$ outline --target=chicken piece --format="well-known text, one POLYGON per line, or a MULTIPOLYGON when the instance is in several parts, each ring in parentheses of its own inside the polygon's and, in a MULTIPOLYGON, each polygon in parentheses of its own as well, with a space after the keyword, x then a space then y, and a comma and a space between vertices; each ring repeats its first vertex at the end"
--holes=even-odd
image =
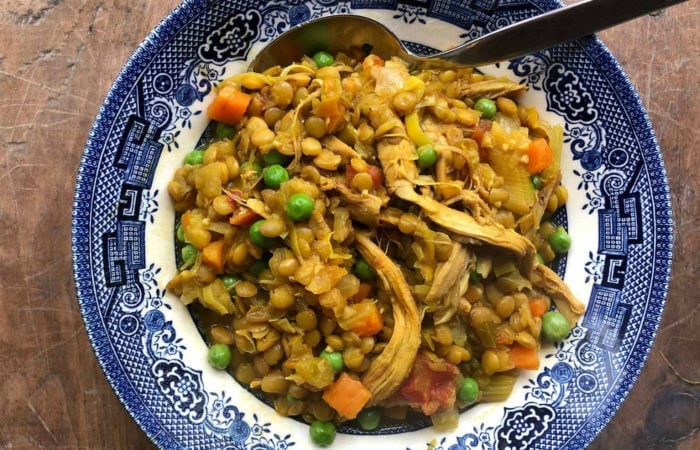
POLYGON ((557 172, 557 176, 554 178, 544 187, 538 192, 536 201, 531 212, 526 216, 522 217, 518 222, 524 222, 526 221, 531 222, 530 227, 537 229, 539 229, 542 218, 545 212, 550 198, 556 188, 560 184, 561 178, 561 174, 557 172))
POLYGON ((324 191, 333 190, 337 191, 342 200, 343 206, 347 207, 353 220, 372 226, 377 226, 379 222, 381 208, 387 203, 388 199, 382 199, 381 197, 367 193, 357 193, 343 183, 335 179, 322 177, 321 182, 321 189, 324 191))
POLYGON ((399 179, 414 180, 418 177, 419 171, 415 162, 417 157, 415 146, 409 139, 403 122, 389 108, 377 108, 377 111, 370 111, 370 118, 374 128, 385 127, 387 123, 395 125, 383 135, 377 145, 377 155, 383 170, 387 191, 392 195, 394 191, 394 182, 399 179))
POLYGON ((362 156, 350 146, 332 134, 324 137, 321 141, 322 145, 327 148, 334 153, 346 159, 358 158, 362 159, 362 156))
POLYGON ((362 378, 363 385, 369 389, 372 395, 369 404, 374 405, 391 396, 398 388, 411 371, 420 345, 420 315, 409 286, 400 269, 367 235, 358 232, 355 242, 361 254, 382 280, 384 287, 391 295, 393 309, 394 327, 392 335, 384 350, 373 360, 362 378))
POLYGON ((522 269, 525 274, 529 274, 536 263, 536 250, 533 244, 526 238, 511 229, 507 229, 494 224, 480 224, 469 214, 446 206, 431 198, 420 195, 415 192, 411 183, 405 180, 399 180, 396 184, 396 195, 404 200, 411 202, 422 208, 423 212, 431 221, 456 234, 478 241, 484 242, 506 250, 514 254, 521 259, 522 269))
POLYGON ((544 264, 539 264, 534 269, 535 273, 532 279, 533 284, 548 294, 555 303, 558 311, 565 316, 572 326, 576 323, 577 319, 585 312, 585 305, 578 300, 573 294, 569 288, 554 271, 544 264))
POLYGON ((430 289, 424 300, 427 305, 436 305, 434 317, 436 325, 450 320, 456 312, 459 304, 460 297, 465 293, 460 291, 462 286, 461 280, 467 272, 467 267, 469 263, 469 252, 467 246, 459 242, 453 242, 452 249, 449 257, 446 262, 439 263, 436 269, 434 278, 430 289))
POLYGON ((460 83, 460 92, 462 97, 477 98, 487 98, 494 99, 501 96, 506 96, 527 90, 527 86, 510 81, 504 80, 486 80, 474 83, 460 83))
POLYGON ((476 221, 482 224, 488 223, 493 224, 494 222, 494 215, 488 204, 482 199, 476 191, 468 189, 462 189, 460 193, 449 199, 449 201, 443 202, 447 207, 459 201, 464 207, 468 209, 471 214, 476 221))

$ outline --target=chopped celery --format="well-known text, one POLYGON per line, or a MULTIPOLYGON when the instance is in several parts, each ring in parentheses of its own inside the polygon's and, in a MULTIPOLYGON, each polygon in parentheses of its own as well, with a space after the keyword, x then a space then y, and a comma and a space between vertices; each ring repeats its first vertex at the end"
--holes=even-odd
POLYGON ((511 393, 517 377, 503 374, 497 374, 491 376, 488 384, 484 386, 481 386, 481 396, 480 401, 485 402, 498 402, 506 400, 511 393))
POLYGON ((500 277, 518 271, 517 267, 514 261, 508 261, 494 266, 493 270, 496 277, 500 277))
POLYGON ((503 207, 517 214, 524 215, 530 212, 536 202, 536 191, 530 179, 530 174, 523 163, 524 150, 529 142, 526 128, 515 130, 507 133, 498 122, 494 122, 492 128, 493 146, 489 151, 489 162, 495 173, 503 178, 503 189, 508 192, 508 199, 503 203, 503 207))
POLYGON ((491 321, 485 321, 476 326, 476 331, 479 336, 479 340, 484 347, 489 348, 495 347, 497 345, 496 338, 496 324, 491 321))

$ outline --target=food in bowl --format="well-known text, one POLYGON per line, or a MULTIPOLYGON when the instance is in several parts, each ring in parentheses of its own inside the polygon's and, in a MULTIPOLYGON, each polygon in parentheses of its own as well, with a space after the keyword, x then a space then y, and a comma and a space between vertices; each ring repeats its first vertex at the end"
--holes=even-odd
POLYGON ((195 310, 210 347, 208 357, 213 367, 229 370, 241 384, 263 392, 280 415, 297 416, 311 424, 312 438, 321 445, 331 442, 335 424, 351 421, 366 431, 414 413, 429 416, 436 428, 455 428, 460 410, 474 403, 505 400, 511 391, 519 370, 538 370, 541 339, 562 340, 585 308, 547 264, 572 245, 568 232, 551 220, 551 214, 566 203, 567 191, 559 182, 563 129, 542 120, 536 109, 515 101, 525 86, 470 70, 410 70, 405 62, 352 50, 333 56, 324 51, 286 67, 237 74, 222 82, 208 111, 215 137, 187 155, 167 187, 180 216, 177 234, 180 267, 167 287, 195 310))

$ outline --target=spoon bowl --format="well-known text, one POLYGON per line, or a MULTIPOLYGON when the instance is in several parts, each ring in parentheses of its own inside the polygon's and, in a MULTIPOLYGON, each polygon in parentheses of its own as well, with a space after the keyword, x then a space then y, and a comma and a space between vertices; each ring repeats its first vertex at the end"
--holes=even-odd
POLYGON ((286 65, 321 50, 334 54, 357 46, 385 58, 397 56, 414 66, 425 68, 475 67, 507 60, 578 38, 687 0, 587 0, 527 19, 489 33, 451 49, 427 57, 415 55, 406 49, 396 35, 381 23, 367 17, 356 15, 336 15, 317 18, 296 26, 281 35, 262 50, 250 64, 249 70, 259 72, 276 65, 286 65))

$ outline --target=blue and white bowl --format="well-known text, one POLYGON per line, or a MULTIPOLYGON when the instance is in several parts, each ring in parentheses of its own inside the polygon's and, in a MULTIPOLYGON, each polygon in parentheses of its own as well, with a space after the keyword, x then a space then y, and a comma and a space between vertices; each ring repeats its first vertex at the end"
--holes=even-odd
MULTIPOLYGON (((82 313, 95 353, 117 395, 146 434, 161 448, 256 449, 311 448, 307 425, 279 415, 224 372, 214 370, 206 363, 206 347, 187 309, 163 287, 175 273, 174 211, 166 189, 167 181, 208 125, 204 112, 218 81, 245 68, 257 51, 290 26, 320 15, 352 13, 380 19, 416 50, 444 49, 492 30, 561 5, 554 0, 353 0, 349 2, 285 0, 186 0, 151 33, 131 57, 111 89, 95 122, 80 165, 75 194, 72 231, 74 274, 82 313)), ((574 245, 557 269, 576 295, 588 304, 586 313, 564 343, 543 346, 541 371, 523 373, 511 397, 503 403, 477 405, 462 414, 458 429, 444 434, 420 422, 364 436, 350 430, 338 434, 334 448, 397 449, 497 449, 581 448, 589 444, 615 413, 637 378, 647 356, 660 321, 668 285, 672 245, 672 220, 667 178, 655 136, 638 97, 614 58, 598 40, 592 38, 566 44, 485 69, 487 73, 506 74, 530 87, 523 101, 546 111, 547 119, 565 125, 564 182, 570 193, 566 211, 559 219, 567 223, 574 245)))

